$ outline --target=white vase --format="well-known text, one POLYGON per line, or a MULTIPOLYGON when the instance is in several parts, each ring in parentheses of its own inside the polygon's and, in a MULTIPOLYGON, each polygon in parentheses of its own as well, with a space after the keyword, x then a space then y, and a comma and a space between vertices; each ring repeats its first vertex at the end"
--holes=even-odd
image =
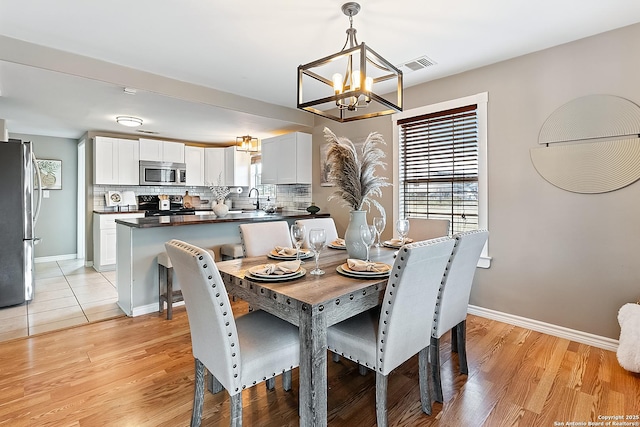
POLYGON ((216 204, 212 206, 212 209, 214 213, 217 217, 223 217, 227 215, 229 210, 229 207, 222 200, 218 200, 216 204))
POLYGON ((344 239, 347 252, 349 258, 360 259, 366 259, 366 247, 363 243, 360 236, 360 225, 366 225, 366 211, 360 210, 355 210, 350 212, 350 220, 345 232, 344 239))

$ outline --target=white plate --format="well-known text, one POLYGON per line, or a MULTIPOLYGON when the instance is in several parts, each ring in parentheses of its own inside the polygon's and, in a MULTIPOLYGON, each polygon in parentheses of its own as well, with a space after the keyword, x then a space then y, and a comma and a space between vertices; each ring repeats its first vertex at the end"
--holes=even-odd
POLYGON ((262 264, 257 266, 251 267, 248 271, 251 275, 256 276, 263 278, 265 277, 267 278, 276 277, 283 278, 287 278, 296 274, 300 271, 300 268, 294 272, 289 273, 275 274, 266 274, 259 271, 263 270, 266 265, 267 264, 262 264))
POLYGON ((345 263, 341 265, 342 269, 347 272, 355 274, 364 275, 388 275, 391 269, 391 265, 385 264, 388 268, 388 270, 383 272, 365 271, 356 271, 349 268, 348 263, 345 262, 345 263))
POLYGON ((271 275, 267 276, 265 275, 261 276, 257 276, 253 274, 248 271, 245 275, 245 279, 246 278, 257 281, 274 282, 292 280, 302 277, 306 274, 306 270, 304 268, 300 268, 298 271, 290 275, 271 275))
POLYGON ((357 272, 350 270, 345 270, 341 264, 340 266, 336 267, 336 271, 340 274, 350 277, 364 279, 369 279, 384 278, 389 277, 390 270, 386 273, 368 272, 357 272))
MULTIPOLYGON (((293 255, 291 256, 279 255, 273 252, 275 252, 275 250, 273 250, 267 254, 267 257, 272 259, 283 260, 295 260, 297 256, 293 255)), ((305 253, 301 249, 300 258, 302 260, 314 257, 313 252, 309 251, 305 253)))
POLYGON ((327 245, 329 248, 341 250, 346 250, 346 246, 335 245, 331 243, 327 245))
MULTIPOLYGON (((388 240, 383 242, 383 246, 391 248, 393 248, 397 249, 403 246, 397 241, 388 240)), ((405 244, 408 244, 413 243, 413 240, 408 238, 407 238, 405 242, 405 244)))

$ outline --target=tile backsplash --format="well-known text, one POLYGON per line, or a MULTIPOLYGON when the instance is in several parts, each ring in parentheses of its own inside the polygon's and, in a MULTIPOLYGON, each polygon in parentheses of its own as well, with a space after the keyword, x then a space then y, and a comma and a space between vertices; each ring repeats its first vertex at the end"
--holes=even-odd
MULTIPOLYGON (((117 210, 117 207, 106 207, 105 196, 109 191, 133 191, 136 196, 151 194, 184 195, 187 190, 191 196, 199 196, 203 200, 209 200, 212 204, 212 193, 208 187, 184 186, 93 186, 93 209, 98 211, 117 210)), ((311 184, 292 184, 290 185, 261 185, 257 187, 260 194, 260 202, 262 207, 268 198, 275 200, 278 207, 288 211, 304 210, 311 204, 311 184)), ((231 187, 232 191, 228 199, 232 199, 233 209, 254 209, 255 191, 250 199, 248 195, 249 187, 231 187), (235 190, 242 189, 240 193, 235 190)), ((127 211, 126 207, 121 207, 120 210, 127 211)), ((131 210, 137 209, 134 205, 131 210)))

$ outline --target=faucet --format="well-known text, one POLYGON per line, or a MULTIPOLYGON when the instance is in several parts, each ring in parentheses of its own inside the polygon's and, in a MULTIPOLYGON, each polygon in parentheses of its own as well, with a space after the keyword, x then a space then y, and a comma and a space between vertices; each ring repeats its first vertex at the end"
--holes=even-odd
POLYGON ((251 197, 251 194, 254 189, 256 192, 256 202, 253 204, 256 206, 256 210, 258 210, 260 209, 259 198, 259 191, 258 189, 254 187, 249 190, 248 197, 251 197))

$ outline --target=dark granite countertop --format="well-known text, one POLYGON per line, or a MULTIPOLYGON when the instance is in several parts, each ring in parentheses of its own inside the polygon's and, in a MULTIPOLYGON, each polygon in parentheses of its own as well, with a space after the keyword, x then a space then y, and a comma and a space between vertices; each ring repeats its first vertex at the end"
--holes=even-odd
POLYGON ((274 214, 269 214, 262 211, 256 212, 230 213, 223 217, 218 217, 214 215, 185 215, 154 217, 137 218, 127 219, 116 219, 115 223, 134 228, 149 228, 173 226, 180 226, 202 224, 209 224, 233 222, 264 221, 271 221, 291 219, 297 219, 329 217, 329 213, 320 213, 313 215, 303 212, 285 211, 274 214))
POLYGON ((132 214, 137 213, 137 214, 141 213, 143 214, 146 212, 143 210, 124 210, 120 211, 106 210, 94 210, 93 213, 100 214, 132 214))
MULTIPOLYGON (((144 213, 147 211, 143 210, 124 210, 120 211, 108 210, 104 209, 106 210, 93 210, 93 213, 100 214, 117 214, 138 213, 144 213)), ((212 211, 211 207, 202 207, 193 209, 197 212, 207 212, 212 211)))

